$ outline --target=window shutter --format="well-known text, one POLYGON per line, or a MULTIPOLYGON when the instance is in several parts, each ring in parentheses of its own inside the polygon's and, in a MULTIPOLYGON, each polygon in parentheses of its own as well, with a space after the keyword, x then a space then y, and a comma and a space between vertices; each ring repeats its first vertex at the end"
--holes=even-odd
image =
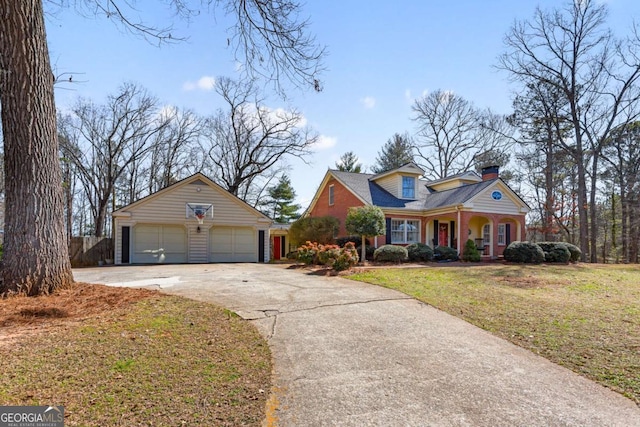
POLYGON ((386 218, 385 220, 386 234, 385 238, 386 240, 386 244, 391 244, 391 218, 386 218))
POLYGON ((450 247, 455 248, 456 246, 454 243, 456 237, 455 226, 455 221, 451 221, 450 224, 450 247))
POLYGON ((433 225, 434 223, 434 227, 433 229, 434 233, 433 243, 434 247, 438 246, 439 223, 439 221, 438 220, 434 220, 433 225))
POLYGON ((510 231, 511 227, 509 226, 512 224, 507 223, 505 226, 505 238, 506 238, 505 242, 507 246, 511 243, 511 238, 510 231))

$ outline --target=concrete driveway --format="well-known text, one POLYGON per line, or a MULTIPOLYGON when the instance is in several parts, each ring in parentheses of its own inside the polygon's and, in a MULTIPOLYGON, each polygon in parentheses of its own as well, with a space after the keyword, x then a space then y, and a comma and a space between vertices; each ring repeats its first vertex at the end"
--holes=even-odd
POLYGON ((333 277, 318 277, 277 265, 249 264, 212 264, 208 265, 174 265, 143 267, 109 267, 74 270, 75 280, 121 286, 147 287, 224 306, 254 323, 269 342, 275 361, 274 384, 271 410, 281 426, 640 426, 640 409, 630 400, 454 317, 392 290, 333 277))

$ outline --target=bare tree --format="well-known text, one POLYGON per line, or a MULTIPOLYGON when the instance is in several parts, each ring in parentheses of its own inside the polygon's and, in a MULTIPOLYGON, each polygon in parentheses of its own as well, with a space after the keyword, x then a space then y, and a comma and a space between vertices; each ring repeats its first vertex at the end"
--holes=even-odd
MULTIPOLYGON (((12 291, 34 295, 51 292, 58 288, 71 284, 73 280, 64 231, 64 205, 60 183, 62 179, 58 155, 56 115, 53 92, 54 79, 47 44, 42 0, 0 1, 0 103, 2 107, 2 125, 4 133, 6 192, 5 245, 0 292, 12 291)), ((259 69, 266 70, 275 69, 271 76, 278 84, 288 78, 295 82, 305 82, 318 91, 321 85, 315 72, 319 72, 323 52, 308 35, 308 24, 296 21, 301 7, 295 0, 272 1, 248 0, 239 2, 225 0, 214 4, 222 4, 237 12, 235 45, 240 53, 246 53, 248 59, 256 58, 264 61, 248 61, 244 64, 247 70, 259 69), (257 11, 263 19, 264 25, 249 16, 257 11), (281 34, 292 34, 288 37, 280 37, 281 34)), ((82 2, 135 32, 159 41, 171 41, 175 39, 169 30, 130 20, 121 8, 130 3, 113 0, 87 0, 82 2)), ((186 16, 197 9, 187 7, 189 1, 171 0, 169 4, 179 15, 186 16)))
POLYGON ((207 153, 206 162, 212 178, 233 194, 253 205, 257 202, 256 186, 259 194, 266 186, 265 180, 275 179, 283 170, 287 158, 294 157, 305 159, 309 154, 318 137, 305 123, 304 117, 296 110, 272 109, 265 107, 253 81, 236 81, 226 78, 220 78, 217 83, 216 90, 226 103, 227 109, 221 109, 206 121, 203 131, 202 145, 203 151, 207 153))
POLYGON ((157 136, 157 142, 152 146, 149 163, 146 173, 148 177, 148 192, 152 193, 168 186, 176 182, 187 175, 193 174, 201 169, 200 163, 202 157, 198 152, 198 140, 202 131, 203 119, 190 110, 182 110, 172 107, 165 109, 162 114, 168 119, 169 123, 157 136))
POLYGON ((437 179, 468 170, 472 168, 477 158, 484 153, 504 151, 511 142, 509 126, 504 117, 494 114, 488 110, 483 111, 475 107, 471 102, 452 92, 436 90, 415 101, 412 107, 414 114, 413 119, 418 123, 418 137, 415 145, 418 158, 425 170, 427 176, 437 179))
POLYGON ((580 246, 585 261, 589 254, 592 261, 598 260, 595 248, 597 224, 596 207, 598 162, 603 143, 615 125, 619 124, 622 117, 628 118, 638 96, 636 85, 640 74, 640 61, 636 53, 638 46, 638 33, 634 34, 634 39, 623 42, 615 39, 606 25, 607 5, 594 0, 568 1, 564 8, 547 11, 537 8, 532 20, 516 22, 505 37, 506 52, 500 56, 498 67, 509 72, 512 79, 527 85, 545 84, 551 86, 564 97, 561 114, 572 126, 571 137, 559 141, 563 148, 573 156, 577 168, 578 200, 580 231, 580 246), (591 165, 590 197, 588 197, 588 172, 591 165))
POLYGON ((95 105, 91 101, 80 99, 73 109, 73 116, 67 116, 60 121, 60 133, 64 135, 62 152, 74 165, 77 170, 91 208, 96 236, 103 236, 110 201, 113 197, 116 183, 131 166, 139 163, 152 147, 158 134, 169 125, 169 117, 158 114, 158 101, 144 89, 128 82, 120 88, 117 94, 109 96, 106 105, 95 105))

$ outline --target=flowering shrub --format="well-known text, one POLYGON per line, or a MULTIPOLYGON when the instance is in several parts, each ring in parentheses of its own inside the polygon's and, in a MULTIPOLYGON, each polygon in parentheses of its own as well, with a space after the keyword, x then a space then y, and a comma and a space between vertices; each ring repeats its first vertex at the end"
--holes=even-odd
POLYGON ((334 245, 324 245, 310 242, 306 242, 306 244, 298 248, 297 255, 298 259, 306 264, 316 264, 325 265, 332 268, 337 271, 342 271, 348 269, 357 263, 359 259, 355 246, 352 242, 347 243, 344 248, 334 245))
POLYGON ((307 265, 314 264, 318 264, 318 250, 319 252, 318 244, 314 242, 307 241, 305 245, 300 246, 297 251, 297 259, 307 265))

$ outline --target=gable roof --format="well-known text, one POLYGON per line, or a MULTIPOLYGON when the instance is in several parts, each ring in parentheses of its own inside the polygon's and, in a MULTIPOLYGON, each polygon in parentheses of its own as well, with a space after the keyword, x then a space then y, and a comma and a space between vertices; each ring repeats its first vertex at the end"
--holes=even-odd
POLYGON ((216 190, 225 197, 231 200, 241 208, 250 212, 263 219, 273 222, 271 218, 266 215, 236 196, 232 194, 216 183, 201 172, 198 172, 154 193, 148 195, 130 204, 113 211, 112 215, 117 216, 136 208, 160 197, 183 186, 191 184, 204 185, 208 186, 216 190))
POLYGON ((426 172, 419 166, 413 162, 409 162, 404 164, 397 168, 382 172, 375 175, 370 175, 372 180, 376 180, 383 177, 396 173, 409 173, 409 174, 422 176, 426 172))

